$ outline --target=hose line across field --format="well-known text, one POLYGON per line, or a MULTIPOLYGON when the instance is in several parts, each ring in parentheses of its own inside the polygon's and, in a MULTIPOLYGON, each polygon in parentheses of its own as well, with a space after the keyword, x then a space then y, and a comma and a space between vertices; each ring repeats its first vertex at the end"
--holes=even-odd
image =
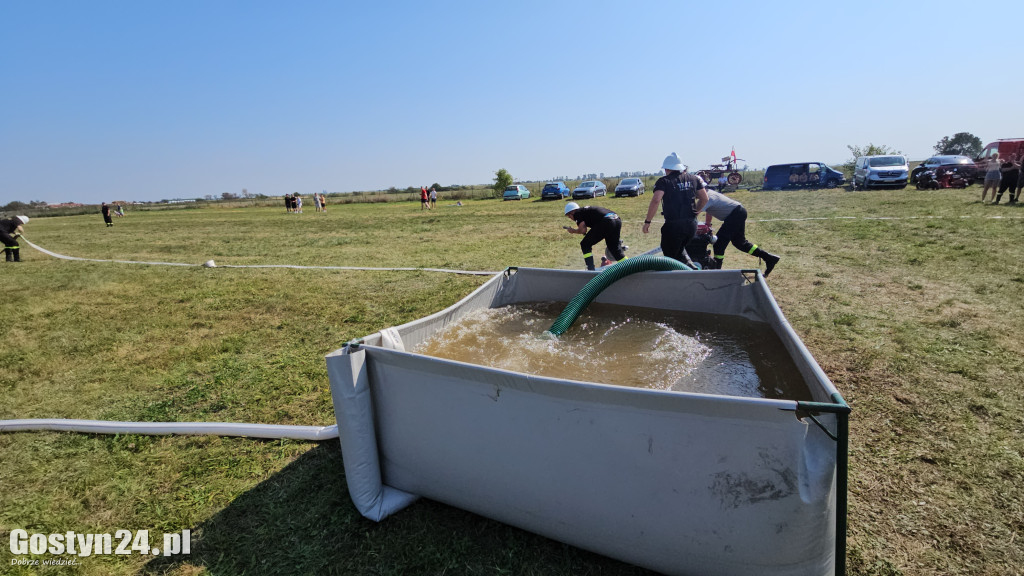
POLYGON ((478 271, 432 268, 412 267, 394 267, 390 268, 376 267, 336 266, 288 265, 267 264, 263 265, 216 265, 212 259, 202 264, 149 261, 86 258, 64 255, 48 250, 37 245, 22 236, 22 238, 28 245, 42 253, 63 260, 128 264, 136 264, 158 266, 199 267, 214 268, 279 268, 309 270, 350 270, 373 271, 412 271, 446 273, 452 274, 494 276, 499 271, 478 271))
POLYGON ((269 439, 287 439, 307 441, 321 441, 339 438, 337 425, 321 426, 282 425, 214 422, 133 422, 63 419, 21 419, 19 420, 0 420, 0 432, 59 431, 95 434, 181 435, 207 435, 245 437, 269 439))

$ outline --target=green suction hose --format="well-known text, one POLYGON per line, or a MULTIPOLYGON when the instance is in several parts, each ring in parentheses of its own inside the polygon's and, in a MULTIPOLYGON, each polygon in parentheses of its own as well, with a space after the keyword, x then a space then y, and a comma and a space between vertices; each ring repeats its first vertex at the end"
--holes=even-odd
POLYGON ((563 334, 573 323, 581 312, 606 288, 618 280, 635 273, 652 270, 657 271, 692 270, 692 268, 676 260, 662 256, 641 255, 623 260, 609 267, 588 282, 568 304, 547 332, 555 336, 563 334))

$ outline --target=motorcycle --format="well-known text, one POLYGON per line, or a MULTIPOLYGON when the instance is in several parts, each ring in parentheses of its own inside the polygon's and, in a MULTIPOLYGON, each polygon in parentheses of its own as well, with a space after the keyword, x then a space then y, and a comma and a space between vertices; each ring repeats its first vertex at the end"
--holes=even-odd
POLYGON ((938 168, 922 172, 919 176, 916 184, 917 190, 924 190, 929 189, 934 190, 942 188, 956 188, 963 189, 970 185, 970 179, 959 172, 959 167, 953 166, 939 166, 938 168))

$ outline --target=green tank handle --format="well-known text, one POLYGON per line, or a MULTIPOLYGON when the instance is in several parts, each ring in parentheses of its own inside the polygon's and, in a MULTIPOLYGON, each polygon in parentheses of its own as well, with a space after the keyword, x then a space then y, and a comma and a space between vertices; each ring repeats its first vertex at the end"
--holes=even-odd
POLYGON ((588 282, 569 303, 545 334, 555 336, 563 334, 568 329, 587 306, 605 289, 618 280, 635 273, 649 271, 693 270, 694 269, 676 260, 662 256, 641 255, 620 261, 604 270, 588 282))

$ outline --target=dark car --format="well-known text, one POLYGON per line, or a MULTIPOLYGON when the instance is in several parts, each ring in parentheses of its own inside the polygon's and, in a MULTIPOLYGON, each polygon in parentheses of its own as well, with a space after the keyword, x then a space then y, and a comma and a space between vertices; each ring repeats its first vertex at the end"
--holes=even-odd
POLYGON ((608 193, 605 184, 599 180, 589 180, 583 182, 573 190, 572 195, 573 199, 590 198, 595 198, 598 196, 604 196, 608 193))
POLYGON ((921 174, 927 170, 934 170, 941 166, 955 166, 959 167, 958 173, 970 181, 974 181, 977 170, 974 162, 970 157, 959 155, 937 155, 929 158, 924 162, 912 170, 910 174, 910 182, 916 184, 921 174))
POLYGON ((770 166, 766 169, 762 188, 766 190, 777 190, 799 188, 833 188, 845 184, 845 177, 843 173, 839 172, 820 162, 801 162, 797 163, 774 165, 770 166))
POLYGON ((541 200, 554 199, 561 199, 568 198, 571 194, 571 192, 564 182, 557 181, 555 182, 549 182, 544 185, 541 194, 541 200))
POLYGON ((622 179, 616 187, 614 193, 615 197, 626 196, 636 196, 644 194, 645 190, 645 186, 642 179, 630 177, 622 179))

